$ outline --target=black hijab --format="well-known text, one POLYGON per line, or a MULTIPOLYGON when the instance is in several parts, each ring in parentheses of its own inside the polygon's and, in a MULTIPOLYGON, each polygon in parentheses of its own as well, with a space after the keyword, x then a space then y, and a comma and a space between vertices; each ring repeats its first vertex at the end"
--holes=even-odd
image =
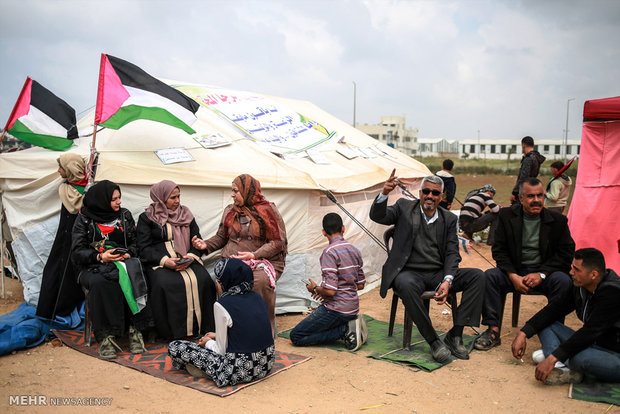
POLYGON ((104 180, 94 185, 85 193, 81 213, 85 216, 93 220, 98 223, 109 223, 120 217, 121 210, 115 212, 110 205, 114 191, 115 190, 121 191, 118 185, 108 180, 104 180))

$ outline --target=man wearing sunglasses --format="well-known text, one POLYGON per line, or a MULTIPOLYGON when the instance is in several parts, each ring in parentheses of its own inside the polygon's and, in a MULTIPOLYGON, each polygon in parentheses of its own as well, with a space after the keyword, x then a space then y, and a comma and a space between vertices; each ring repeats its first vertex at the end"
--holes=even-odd
POLYGON ((461 359, 469 359, 468 351, 463 344, 462 335, 464 326, 479 326, 485 283, 484 274, 480 269, 466 268, 459 269, 458 265, 461 259, 458 249, 457 226, 457 216, 445 209, 439 206, 443 191, 443 181, 438 176, 428 176, 423 179, 419 193, 419 200, 399 199, 391 206, 387 205, 388 195, 397 184, 394 170, 385 183, 382 191, 373 202, 370 212, 370 218, 377 223, 394 226, 393 246, 383 269, 380 293, 383 298, 391 287, 402 300, 408 313, 422 335, 429 344, 433 358, 440 363, 447 363, 452 359, 451 355, 461 359), (423 291, 436 290, 434 299, 440 304, 444 304, 451 289, 464 292, 457 313, 457 321, 442 342, 433 328, 430 318, 421 298, 423 291))

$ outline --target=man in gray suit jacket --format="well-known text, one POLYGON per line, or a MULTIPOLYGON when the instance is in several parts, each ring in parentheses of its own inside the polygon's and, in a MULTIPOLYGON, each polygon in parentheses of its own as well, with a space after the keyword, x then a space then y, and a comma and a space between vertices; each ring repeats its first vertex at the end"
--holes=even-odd
POLYGON ((462 336, 464 326, 479 326, 485 283, 484 274, 480 269, 468 268, 459 269, 458 264, 461 259, 458 248, 457 225, 457 216, 445 209, 438 207, 443 190, 443 181, 437 176, 428 176, 423 179, 419 193, 419 200, 400 199, 392 206, 387 207, 387 197, 396 185, 394 171, 385 183, 382 192, 374 201, 370 211, 370 218, 375 222, 386 225, 395 225, 392 249, 383 268, 380 295, 385 297, 389 288, 393 289, 402 300, 408 313, 422 335, 429 344, 434 359, 442 364, 451 360, 451 354, 460 359, 470 359, 467 350, 463 345, 462 336), (461 303, 458 308, 456 323, 441 343, 434 329, 421 297, 422 293, 427 290, 436 290, 434 299, 440 304, 445 303, 450 288, 463 292, 461 303))

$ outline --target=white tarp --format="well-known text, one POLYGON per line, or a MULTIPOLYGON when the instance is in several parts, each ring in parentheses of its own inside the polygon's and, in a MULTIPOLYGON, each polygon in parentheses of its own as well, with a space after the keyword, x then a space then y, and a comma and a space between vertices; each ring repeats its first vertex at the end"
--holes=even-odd
MULTIPOLYGON (((216 133, 228 138, 232 144, 213 149, 204 148, 193 137, 178 129, 150 121, 135 121, 118 130, 101 129, 97 134, 96 147, 100 154, 96 180, 108 179, 121 185, 123 206, 129 209, 136 219, 149 203, 149 187, 162 179, 171 179, 181 186, 182 200, 194 213, 204 238, 212 236, 218 227, 223 209, 230 203, 230 185, 234 177, 245 172, 260 180, 265 197, 276 204, 285 222, 289 243, 289 252, 284 273, 277 286, 277 313, 304 310, 311 303, 300 279, 310 277, 320 281, 319 255, 328 242, 321 234, 321 219, 327 212, 337 212, 344 218, 346 229, 345 237, 363 251, 365 271, 371 280, 377 278, 386 254, 335 205, 328 200, 321 190, 328 189, 334 193, 345 208, 380 238, 385 227, 371 222, 368 218, 370 204, 393 168, 397 168, 397 175, 414 188, 422 177, 431 173, 424 165, 386 146, 328 114, 309 102, 273 97, 267 97, 281 107, 321 124, 327 131, 335 131, 344 142, 330 140, 314 148, 330 162, 319 166, 306 157, 289 159, 280 158, 251 140, 234 125, 206 108, 202 108, 197 112, 198 120, 193 126, 198 135, 216 133), (196 161, 164 165, 154 151, 166 148, 185 148, 196 161), (339 153, 339 149, 369 148, 377 144, 380 148, 375 157, 347 159, 339 153)), ((37 304, 41 273, 53 240, 60 204, 56 190, 61 181, 56 171, 58 152, 36 148, 0 155, 0 189, 21 277, 24 283, 24 297, 30 304, 37 304)), ((91 137, 79 138, 69 151, 87 156, 91 137)), ((92 113, 78 122, 80 131, 92 131, 92 113)))

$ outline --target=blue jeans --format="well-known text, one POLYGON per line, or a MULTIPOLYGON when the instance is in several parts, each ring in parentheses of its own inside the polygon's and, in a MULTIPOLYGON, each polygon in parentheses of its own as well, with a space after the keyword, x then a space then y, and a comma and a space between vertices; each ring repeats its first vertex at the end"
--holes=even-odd
MULTIPOLYGON (((615 382, 620 382, 620 354, 593 344, 566 361, 563 361, 570 369, 591 375, 602 381, 615 382)), ((549 356, 559 345, 569 339, 576 331, 558 322, 555 322, 542 330, 538 335, 543 349, 545 357, 549 356)))
POLYGON ((357 319, 357 315, 346 315, 342 313, 327 309, 324 305, 320 305, 316 310, 304 319, 296 326, 293 329, 290 334, 290 338, 293 344, 297 346, 302 346, 311 345, 335 341, 342 338, 347 331, 347 323, 351 320, 357 319))

